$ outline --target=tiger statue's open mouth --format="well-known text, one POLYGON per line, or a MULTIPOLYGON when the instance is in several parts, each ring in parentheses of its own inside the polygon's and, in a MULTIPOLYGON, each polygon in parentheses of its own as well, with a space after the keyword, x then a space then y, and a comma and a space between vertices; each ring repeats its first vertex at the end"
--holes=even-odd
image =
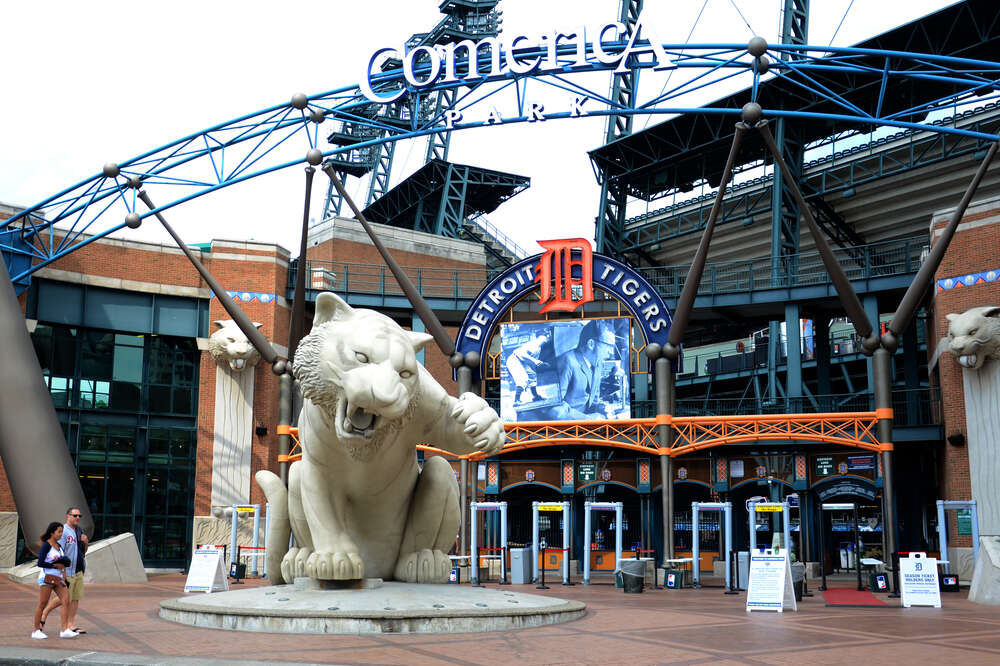
POLYGON ((352 403, 345 398, 341 398, 337 403, 335 422, 338 434, 343 437, 349 437, 371 439, 382 419, 378 414, 368 411, 362 407, 352 403))

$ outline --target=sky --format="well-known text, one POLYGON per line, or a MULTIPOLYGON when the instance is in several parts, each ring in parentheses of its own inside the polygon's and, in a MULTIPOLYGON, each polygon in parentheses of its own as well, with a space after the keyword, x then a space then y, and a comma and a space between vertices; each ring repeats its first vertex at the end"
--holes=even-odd
MULTIPOLYGON (((310 1, 286 4, 231 0, 154 2, 106 0, 90 3, 53 0, 43 3, 3 3, 0 7, 0 63, 0 203, 27 207, 98 172, 104 163, 122 161, 191 133, 285 101, 298 91, 312 95, 358 82, 373 51, 405 41, 412 33, 427 31, 439 21, 438 0, 310 1)), ((531 177, 532 185, 489 216, 490 221, 530 252, 537 251, 536 238, 591 237, 600 194, 587 153, 603 143, 604 118, 583 118, 459 132, 453 136, 449 160, 531 177)), ((304 179, 299 168, 291 168, 179 205, 165 216, 190 245, 219 238, 279 243, 297 256, 304 179)), ((646 11, 663 43, 743 43, 755 34, 777 42, 781 0, 646 0, 646 11)), ((812 0, 808 43, 849 45, 950 4, 945 0, 812 0)), ((504 34, 536 34, 583 25, 592 29, 617 19, 619 0, 501 0, 504 34)), ((397 147, 392 185, 422 165, 427 139, 402 143, 397 147)), ((137 230, 122 230, 121 237, 166 242, 162 229, 149 222, 137 230)), ((326 177, 320 177, 313 191, 312 215, 319 217, 326 193, 326 177)), ((367 183, 350 178, 347 187, 363 205, 367 183)), ((703 103, 732 91, 718 86, 692 102, 703 103)), ((666 78, 649 75, 641 84, 660 89, 666 78)), ((659 120, 641 117, 635 120, 636 131, 659 120)), ((594 89, 607 88, 609 77, 592 82, 594 89)))

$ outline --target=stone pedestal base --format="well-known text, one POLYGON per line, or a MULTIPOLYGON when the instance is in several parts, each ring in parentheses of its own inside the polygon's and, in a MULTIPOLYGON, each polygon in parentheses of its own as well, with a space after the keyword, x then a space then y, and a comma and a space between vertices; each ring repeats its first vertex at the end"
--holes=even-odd
POLYGON ((979 556, 975 565, 968 599, 973 602, 988 605, 1000 605, 1000 536, 986 536, 980 538, 979 556))
POLYGON ((15 512, 0 512, 0 571, 5 571, 14 566, 17 554, 16 549, 18 530, 18 514, 15 512))

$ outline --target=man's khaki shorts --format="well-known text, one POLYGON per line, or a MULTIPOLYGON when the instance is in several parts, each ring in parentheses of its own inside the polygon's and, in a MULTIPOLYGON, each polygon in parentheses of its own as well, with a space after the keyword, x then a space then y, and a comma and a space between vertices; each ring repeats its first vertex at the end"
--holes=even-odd
POLYGON ((84 575, 81 571, 67 578, 67 583, 69 590, 69 601, 79 601, 83 599, 84 583, 84 575))

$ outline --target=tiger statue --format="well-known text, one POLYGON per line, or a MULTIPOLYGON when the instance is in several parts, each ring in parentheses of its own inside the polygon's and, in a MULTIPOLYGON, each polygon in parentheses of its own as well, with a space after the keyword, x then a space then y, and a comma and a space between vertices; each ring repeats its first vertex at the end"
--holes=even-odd
POLYGON ((961 314, 948 313, 945 318, 949 321, 947 340, 948 349, 962 367, 973 369, 980 369, 987 359, 1000 360, 1000 307, 994 306, 972 307, 961 314))
POLYGON ((318 296, 312 330, 301 342, 294 356, 293 373, 304 397, 297 428, 303 457, 289 467, 287 492, 279 477, 266 470, 254 476, 270 502, 272 515, 267 542, 267 567, 272 584, 291 583, 298 576, 330 581, 378 578, 408 582, 444 583, 452 566, 446 554, 455 541, 460 522, 458 485, 452 467, 441 457, 429 457, 420 470, 414 448, 422 442, 459 454, 497 454, 506 436, 498 414, 473 392, 452 398, 417 361, 416 354, 434 339, 427 334, 406 331, 388 317, 370 310, 355 310, 334 294, 326 292, 318 296), (296 547, 288 548, 290 528, 296 547))

